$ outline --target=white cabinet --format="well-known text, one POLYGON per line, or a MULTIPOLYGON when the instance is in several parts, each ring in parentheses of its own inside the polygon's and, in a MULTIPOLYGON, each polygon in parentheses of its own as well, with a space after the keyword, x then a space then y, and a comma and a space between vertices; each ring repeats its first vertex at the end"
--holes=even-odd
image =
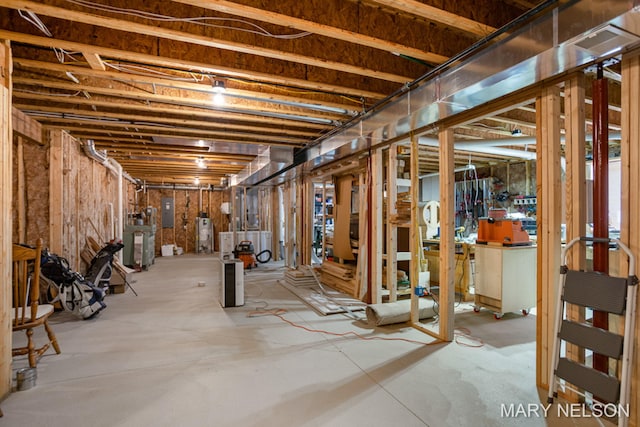
POLYGON ((528 313, 529 309, 536 306, 536 247, 529 246, 511 247, 484 245, 476 245, 475 250, 475 307, 476 311, 483 307, 493 311, 499 319, 503 313, 525 310, 524 314, 528 313))

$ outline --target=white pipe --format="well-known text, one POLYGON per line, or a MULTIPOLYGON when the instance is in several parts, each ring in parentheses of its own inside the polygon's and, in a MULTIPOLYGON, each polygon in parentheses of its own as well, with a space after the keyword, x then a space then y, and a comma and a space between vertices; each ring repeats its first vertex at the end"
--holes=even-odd
MULTIPOLYGON (((121 165, 115 160, 110 158, 105 163, 105 165, 115 170, 118 178, 117 183, 118 188, 117 201, 116 216, 115 220, 116 228, 116 238, 123 239, 124 235, 123 227, 124 222, 123 207, 124 206, 123 199, 124 195, 123 188, 123 169, 121 165)), ((124 251, 119 251, 116 255, 121 262, 122 260, 122 252, 124 251)))
MULTIPOLYGON (((454 142, 454 148, 463 151, 467 151, 490 154, 494 154, 509 157, 521 158, 528 160, 532 160, 536 159, 536 152, 531 152, 494 146, 490 144, 500 140, 489 140, 485 142, 477 141, 471 143, 467 141, 461 142, 454 142)), ((439 143, 437 139, 425 137, 419 137, 419 144, 434 147, 438 147, 439 143)), ((515 140, 519 140, 522 138, 518 138, 515 140)), ((513 141, 513 139, 509 139, 509 141, 513 141)))

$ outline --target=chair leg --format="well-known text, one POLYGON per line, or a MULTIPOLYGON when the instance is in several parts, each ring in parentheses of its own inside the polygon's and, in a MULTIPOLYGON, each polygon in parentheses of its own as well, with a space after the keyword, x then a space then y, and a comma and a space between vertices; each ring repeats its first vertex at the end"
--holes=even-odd
POLYGON ((31 367, 36 367, 37 361, 36 363, 36 358, 33 340, 32 338, 33 332, 33 330, 34 329, 30 328, 26 330, 27 339, 28 341, 27 346, 29 365, 31 367))
POLYGON ((53 331, 50 327, 47 320, 45 320, 44 325, 46 331, 49 339, 57 354, 61 353, 57 339, 53 331))

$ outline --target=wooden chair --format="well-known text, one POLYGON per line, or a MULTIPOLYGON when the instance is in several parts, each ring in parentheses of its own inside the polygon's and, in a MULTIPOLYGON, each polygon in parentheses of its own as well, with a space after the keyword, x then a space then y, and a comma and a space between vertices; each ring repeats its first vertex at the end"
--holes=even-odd
POLYGON ((26 330, 27 340, 27 346, 12 349, 12 356, 28 354, 29 367, 36 367, 37 359, 52 345, 58 355, 61 352, 55 336, 47 321, 49 316, 55 311, 52 304, 39 304, 40 292, 39 286, 40 282, 40 261, 42 245, 42 239, 38 239, 35 249, 19 245, 13 244, 12 259, 12 327, 13 331, 26 330), (32 336, 34 327, 44 326, 50 341, 39 348, 35 348, 32 336))

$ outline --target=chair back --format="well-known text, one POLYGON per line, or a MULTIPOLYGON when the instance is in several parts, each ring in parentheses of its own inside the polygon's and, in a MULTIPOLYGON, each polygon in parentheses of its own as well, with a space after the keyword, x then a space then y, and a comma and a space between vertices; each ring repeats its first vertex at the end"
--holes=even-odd
POLYGON ((37 316, 40 293, 39 284, 42 243, 42 239, 38 238, 35 249, 13 243, 12 258, 12 310, 14 310, 14 326, 22 325, 30 322, 36 320, 37 316))

